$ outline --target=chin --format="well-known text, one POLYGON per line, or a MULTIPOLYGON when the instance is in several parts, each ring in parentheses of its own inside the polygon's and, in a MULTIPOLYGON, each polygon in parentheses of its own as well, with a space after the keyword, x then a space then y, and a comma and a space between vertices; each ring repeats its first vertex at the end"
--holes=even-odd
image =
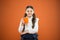
POLYGON ((30 15, 27 17, 32 17, 30 15))

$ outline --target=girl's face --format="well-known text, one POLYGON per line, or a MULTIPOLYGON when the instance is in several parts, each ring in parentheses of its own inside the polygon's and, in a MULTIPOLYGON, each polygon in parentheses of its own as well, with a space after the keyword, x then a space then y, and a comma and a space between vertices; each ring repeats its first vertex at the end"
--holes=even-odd
POLYGON ((27 8, 26 11, 27 16, 29 17, 33 15, 34 11, 32 8, 27 8))

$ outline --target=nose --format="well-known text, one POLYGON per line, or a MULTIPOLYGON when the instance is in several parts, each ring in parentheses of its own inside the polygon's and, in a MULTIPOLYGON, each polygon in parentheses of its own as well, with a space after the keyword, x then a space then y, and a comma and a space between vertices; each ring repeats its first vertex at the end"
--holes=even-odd
POLYGON ((30 13, 31 13, 31 11, 27 12, 30 13))
POLYGON ((32 13, 27 13, 30 14, 32 13))

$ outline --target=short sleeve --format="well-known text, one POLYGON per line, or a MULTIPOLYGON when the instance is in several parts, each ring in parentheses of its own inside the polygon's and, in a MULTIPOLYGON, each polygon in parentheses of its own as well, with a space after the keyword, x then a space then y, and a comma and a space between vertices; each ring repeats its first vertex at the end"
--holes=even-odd
POLYGON ((22 24, 23 18, 21 18, 19 25, 18 31, 20 32, 18 33, 21 33, 23 29, 23 25, 22 24))

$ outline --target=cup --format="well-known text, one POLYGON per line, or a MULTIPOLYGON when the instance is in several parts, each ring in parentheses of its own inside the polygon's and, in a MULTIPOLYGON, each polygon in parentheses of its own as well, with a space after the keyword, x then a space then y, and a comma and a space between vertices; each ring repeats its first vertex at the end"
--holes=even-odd
POLYGON ((27 24, 28 22, 28 18, 26 16, 24 19, 24 23, 27 24))

